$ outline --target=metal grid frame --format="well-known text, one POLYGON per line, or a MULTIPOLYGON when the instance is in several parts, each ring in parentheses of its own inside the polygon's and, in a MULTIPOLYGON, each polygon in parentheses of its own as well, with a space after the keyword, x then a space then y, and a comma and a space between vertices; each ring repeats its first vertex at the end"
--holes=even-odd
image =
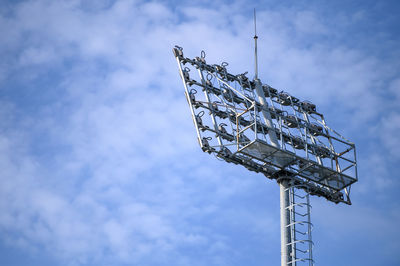
POLYGON ((245 73, 234 75, 228 72, 226 62, 211 65, 206 63, 204 50, 200 56, 193 59, 184 57, 182 48, 177 46, 173 50, 179 69, 201 149, 230 163, 241 165, 252 171, 262 173, 268 178, 277 180, 284 175, 292 185, 302 188, 312 195, 321 196, 332 202, 351 204, 350 195, 351 185, 358 180, 357 172, 356 151, 355 145, 327 125, 323 115, 317 111, 316 106, 308 101, 302 101, 286 92, 278 90, 266 84, 262 84, 258 79, 250 80, 245 73))

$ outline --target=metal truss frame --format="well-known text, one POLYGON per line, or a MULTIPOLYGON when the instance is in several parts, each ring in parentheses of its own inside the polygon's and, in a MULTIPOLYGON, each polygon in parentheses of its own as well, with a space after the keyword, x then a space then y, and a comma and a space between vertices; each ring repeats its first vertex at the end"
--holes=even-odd
POLYGON ((256 90, 257 80, 251 80, 244 74, 233 75, 227 71, 227 63, 210 65, 206 63, 204 50, 200 56, 193 59, 184 57, 182 48, 176 46, 173 51, 176 58, 190 108, 199 143, 203 151, 214 154, 228 162, 241 165, 252 171, 263 173, 266 177, 276 180, 283 175, 290 178, 292 183, 305 189, 312 195, 321 196, 332 202, 351 204, 350 195, 351 185, 358 180, 357 174, 356 151, 355 145, 327 125, 323 115, 316 110, 316 106, 308 101, 302 101, 286 92, 277 90, 266 84, 261 84, 263 95, 259 95, 256 90), (271 133, 276 136, 277 141, 271 140, 271 133), (196 79, 192 72, 197 72, 196 79), (270 119, 265 119, 266 114, 270 119))

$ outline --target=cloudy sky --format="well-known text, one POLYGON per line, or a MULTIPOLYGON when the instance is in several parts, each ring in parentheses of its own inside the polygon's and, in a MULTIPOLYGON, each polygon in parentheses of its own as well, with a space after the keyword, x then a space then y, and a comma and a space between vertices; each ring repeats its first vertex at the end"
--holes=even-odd
POLYGON ((280 265, 279 193, 278 184, 241 167, 221 162, 201 151, 198 145, 175 59, 171 51, 174 45, 183 46, 186 57, 196 57, 205 49, 208 63, 230 62, 229 69, 234 74, 253 70, 252 9, 257 7, 261 80, 281 90, 285 90, 299 98, 312 100, 326 117, 328 124, 356 143, 359 166, 359 181, 352 188, 352 206, 334 204, 319 198, 312 198, 314 257, 318 265, 400 265, 400 203, 399 199, 400 125, 400 7, 397 1, 304 1, 300 0, 230 1, 217 0, 195 3, 191 1, 78 0, 64 1, 39 0, 23 1, 2 0, 0 8, 0 265, 55 265, 280 265))

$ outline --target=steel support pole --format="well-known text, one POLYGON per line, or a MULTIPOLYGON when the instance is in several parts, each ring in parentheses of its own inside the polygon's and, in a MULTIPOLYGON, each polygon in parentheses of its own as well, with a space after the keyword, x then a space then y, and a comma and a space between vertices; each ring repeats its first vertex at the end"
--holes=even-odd
POLYGON ((295 259, 293 255, 292 245, 290 245, 291 241, 290 211, 288 207, 289 207, 290 203, 290 198, 288 180, 284 179, 279 182, 280 190, 280 209, 281 243, 281 266, 289 266, 287 265, 294 266, 296 263, 292 263, 295 259))

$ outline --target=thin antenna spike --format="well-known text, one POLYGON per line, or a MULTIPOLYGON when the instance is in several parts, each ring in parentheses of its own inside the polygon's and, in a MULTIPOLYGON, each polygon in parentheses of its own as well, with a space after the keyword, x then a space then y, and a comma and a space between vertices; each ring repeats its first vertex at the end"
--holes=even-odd
POLYGON ((255 48, 255 79, 258 79, 258 63, 257 46, 257 39, 258 39, 256 27, 256 10, 254 7, 254 28, 255 36, 254 34, 255 48))
POLYGON ((254 27, 255 35, 257 35, 256 24, 256 10, 254 7, 254 27))

